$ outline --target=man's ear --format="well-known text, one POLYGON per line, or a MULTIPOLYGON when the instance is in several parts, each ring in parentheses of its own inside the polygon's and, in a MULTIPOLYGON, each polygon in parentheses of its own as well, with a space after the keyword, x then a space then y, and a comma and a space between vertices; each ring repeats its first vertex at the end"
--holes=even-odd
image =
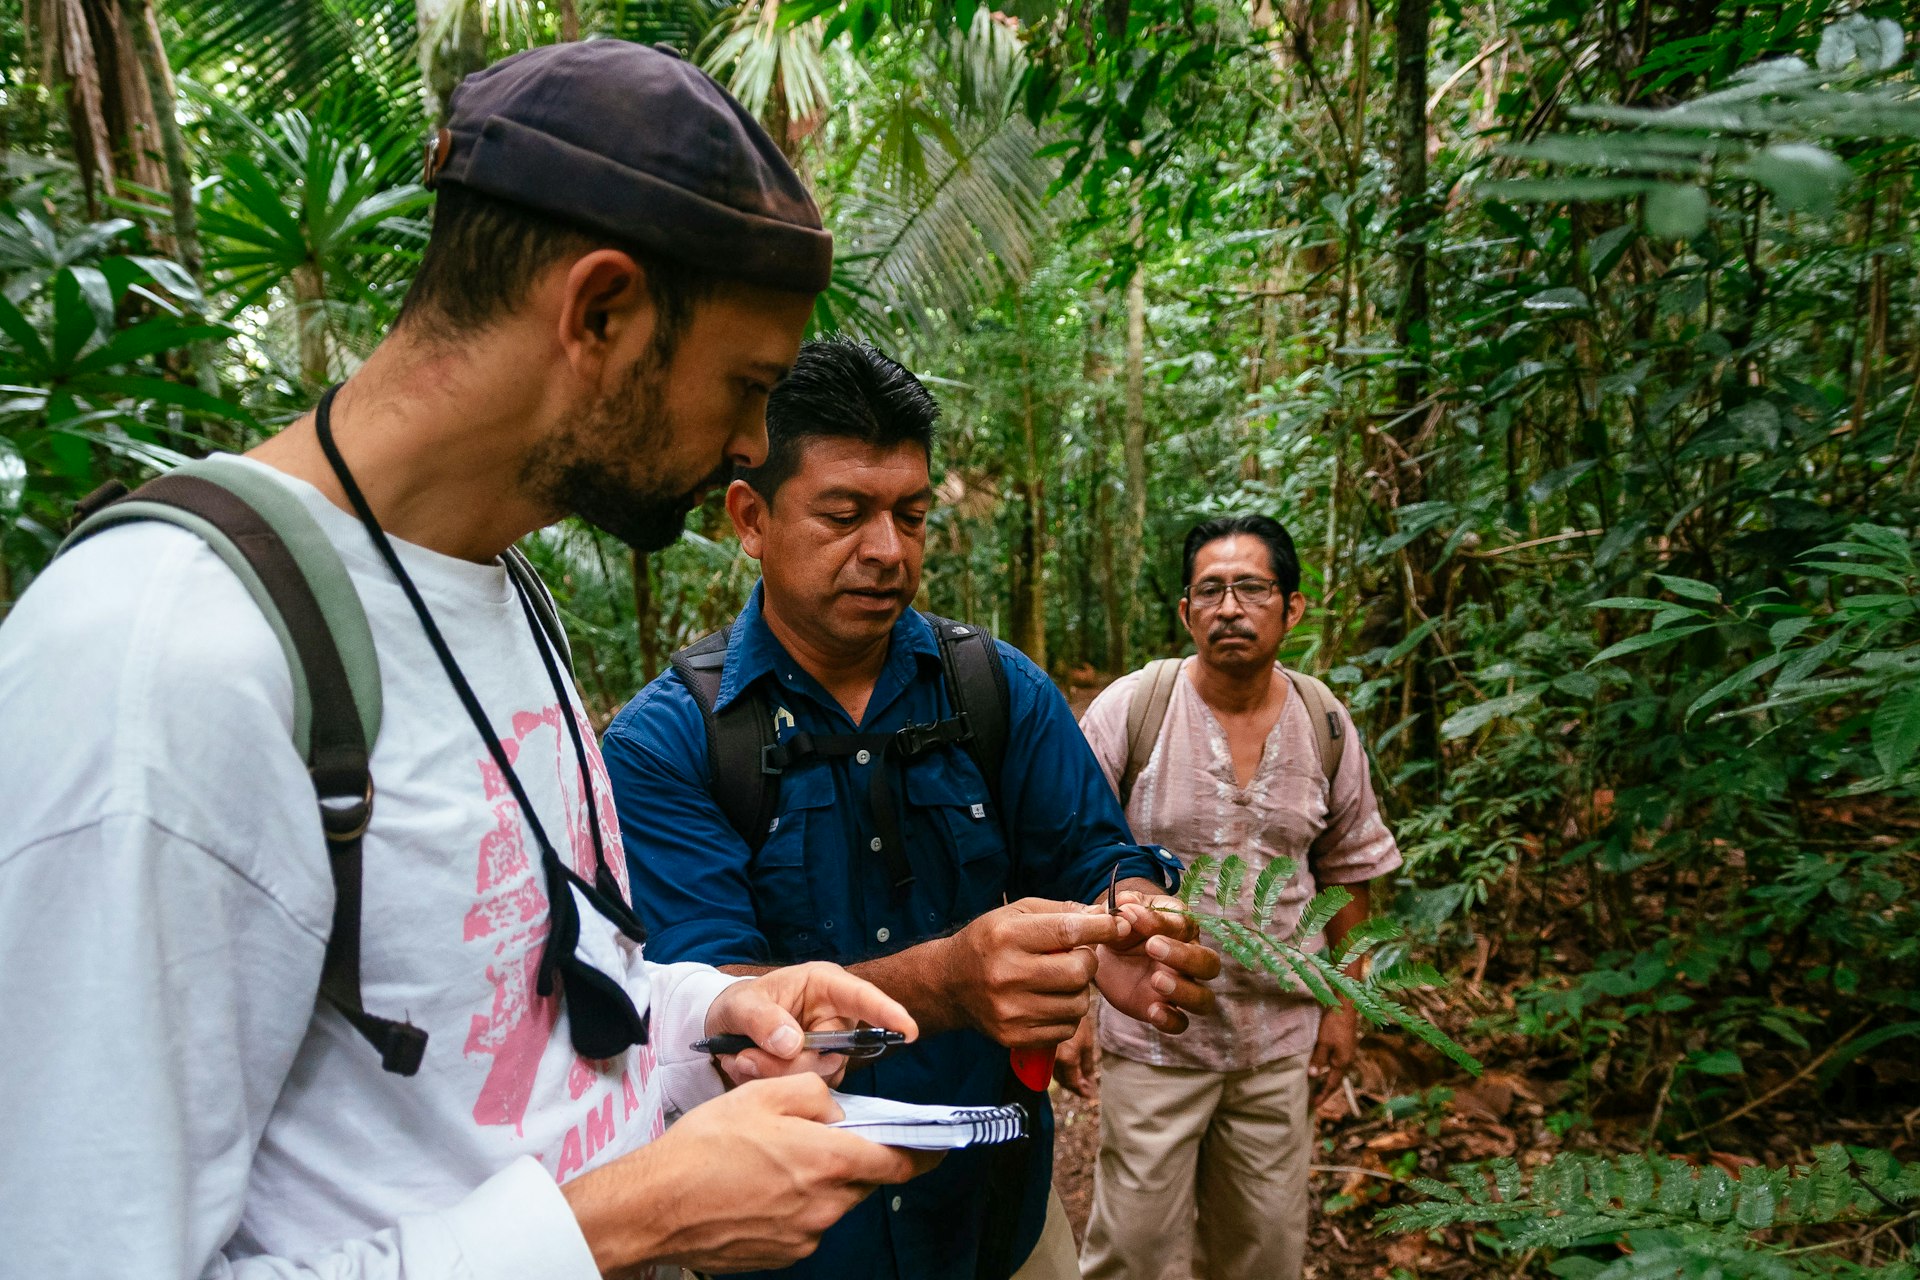
POLYGON ((767 519, 770 513, 770 505, 747 481, 736 479, 730 485, 726 494, 725 505, 744 553, 756 561, 761 559, 767 536, 767 519))
POLYGON ((1303 618, 1307 608, 1308 601, 1303 593, 1296 591, 1289 595, 1287 603, 1287 631, 1290 632, 1299 625, 1303 618))
POLYGON ((1184 592, 1177 604, 1177 611, 1179 619, 1183 627, 1191 633, 1192 629, 1189 618, 1189 601, 1184 592))
POLYGON ((557 339, 577 378, 599 386, 616 350, 627 347, 636 355, 650 344, 657 319, 644 269, 629 255, 613 248, 595 250, 575 260, 561 281, 557 339))

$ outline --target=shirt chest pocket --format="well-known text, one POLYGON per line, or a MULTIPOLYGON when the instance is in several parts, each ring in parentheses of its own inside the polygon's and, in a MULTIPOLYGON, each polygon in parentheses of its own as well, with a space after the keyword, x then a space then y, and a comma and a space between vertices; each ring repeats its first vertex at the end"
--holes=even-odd
POLYGON ((780 780, 779 814, 750 865, 751 887, 757 922, 776 962, 786 963, 831 956, 832 915, 822 916, 809 854, 818 859, 843 831, 833 812, 834 790, 826 769, 818 766, 795 771, 780 780))
POLYGON ((947 858, 940 881, 952 883, 948 924, 962 924, 1000 905, 1007 892, 1011 862, 997 814, 983 782, 951 767, 940 767, 930 762, 908 771, 905 790, 909 805, 944 845, 947 858))

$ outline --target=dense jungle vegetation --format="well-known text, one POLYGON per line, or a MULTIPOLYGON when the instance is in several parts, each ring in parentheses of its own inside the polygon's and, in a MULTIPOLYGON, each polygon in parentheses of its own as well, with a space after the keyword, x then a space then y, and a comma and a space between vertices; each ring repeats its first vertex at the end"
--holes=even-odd
MULTIPOLYGON (((1410 997, 1489 1067, 1476 1081, 1405 1035, 1375 1034, 1348 1095, 1323 1114, 1312 1275, 1914 1276, 1920 1260, 1920 803, 1920 295, 1913 6, 1788 0, 1083 0, 993 8, 969 0, 28 0, 0 11, 0 614, 46 563, 76 497, 271 432, 353 367, 392 319, 430 216, 419 145, 460 75, 529 44, 610 36, 672 42, 758 112, 815 188, 838 242, 836 277, 815 324, 869 335, 922 373, 946 411, 925 603, 995 627, 1077 696, 1178 645, 1179 538, 1202 513, 1275 512, 1300 543, 1313 609, 1286 657, 1329 678, 1358 717, 1409 866, 1389 898, 1406 934, 1386 949, 1435 964, 1446 980, 1410 997)), ((582 526, 553 529, 532 550, 562 599, 589 701, 608 715, 685 643, 733 614, 754 580, 713 503, 674 549, 642 561, 582 526)))

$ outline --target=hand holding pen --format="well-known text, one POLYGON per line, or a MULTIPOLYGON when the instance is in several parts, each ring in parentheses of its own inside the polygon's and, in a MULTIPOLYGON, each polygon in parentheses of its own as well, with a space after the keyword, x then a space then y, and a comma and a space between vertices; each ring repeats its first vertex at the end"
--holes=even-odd
POLYGON ((847 1069, 848 1057, 844 1052, 823 1052, 807 1045, 807 1034, 848 1032, 862 1025, 887 1029, 904 1043, 917 1038, 918 1026, 906 1009, 875 986, 835 965, 812 963, 784 967, 728 987, 713 1001, 704 1027, 708 1038, 720 1038, 721 1049, 717 1060, 723 1073, 735 1083, 808 1071, 836 1084, 847 1069))

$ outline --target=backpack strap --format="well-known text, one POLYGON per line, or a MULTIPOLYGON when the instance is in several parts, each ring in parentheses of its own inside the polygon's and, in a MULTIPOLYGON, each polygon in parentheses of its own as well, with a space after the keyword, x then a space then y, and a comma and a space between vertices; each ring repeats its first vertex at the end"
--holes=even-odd
POLYGON ((672 655, 670 664, 694 696, 705 724, 712 792, 729 824, 756 854, 770 833, 778 801, 777 770, 771 771, 766 753, 777 744, 770 707, 764 694, 756 687, 746 689, 723 709, 716 710, 732 628, 730 624, 672 655))
POLYGON ((1184 664, 1182 657, 1153 660, 1144 668, 1130 695, 1127 718, 1127 756, 1118 791, 1123 807, 1127 806, 1139 777, 1151 759, 1184 664))
POLYGON ((241 581, 263 613, 285 652, 294 690, 294 741, 309 769, 327 845, 336 901, 318 990, 381 1054, 384 1069, 404 1076, 416 1073, 424 1053, 427 1033, 407 1022, 377 1017, 364 1010, 360 988, 360 932, 363 839, 375 801, 369 759, 381 722, 380 676, 373 641, 356 589, 334 546, 297 498, 277 482, 230 458, 215 457, 184 465, 122 497, 99 492, 90 499, 62 551, 108 528, 137 521, 161 521, 199 535, 241 581))
POLYGON ((941 663, 949 695, 957 717, 963 722, 960 742, 986 780, 995 811, 1004 826, 1006 819, 1002 797, 1002 775, 1010 727, 1010 690, 1005 668, 992 634, 985 629, 935 615, 922 615, 935 629, 941 663))
POLYGON ((1308 711, 1314 729, 1316 750, 1323 773, 1330 787, 1340 767, 1345 745, 1338 700, 1325 683, 1313 676, 1283 668, 1284 672, 1308 711))

